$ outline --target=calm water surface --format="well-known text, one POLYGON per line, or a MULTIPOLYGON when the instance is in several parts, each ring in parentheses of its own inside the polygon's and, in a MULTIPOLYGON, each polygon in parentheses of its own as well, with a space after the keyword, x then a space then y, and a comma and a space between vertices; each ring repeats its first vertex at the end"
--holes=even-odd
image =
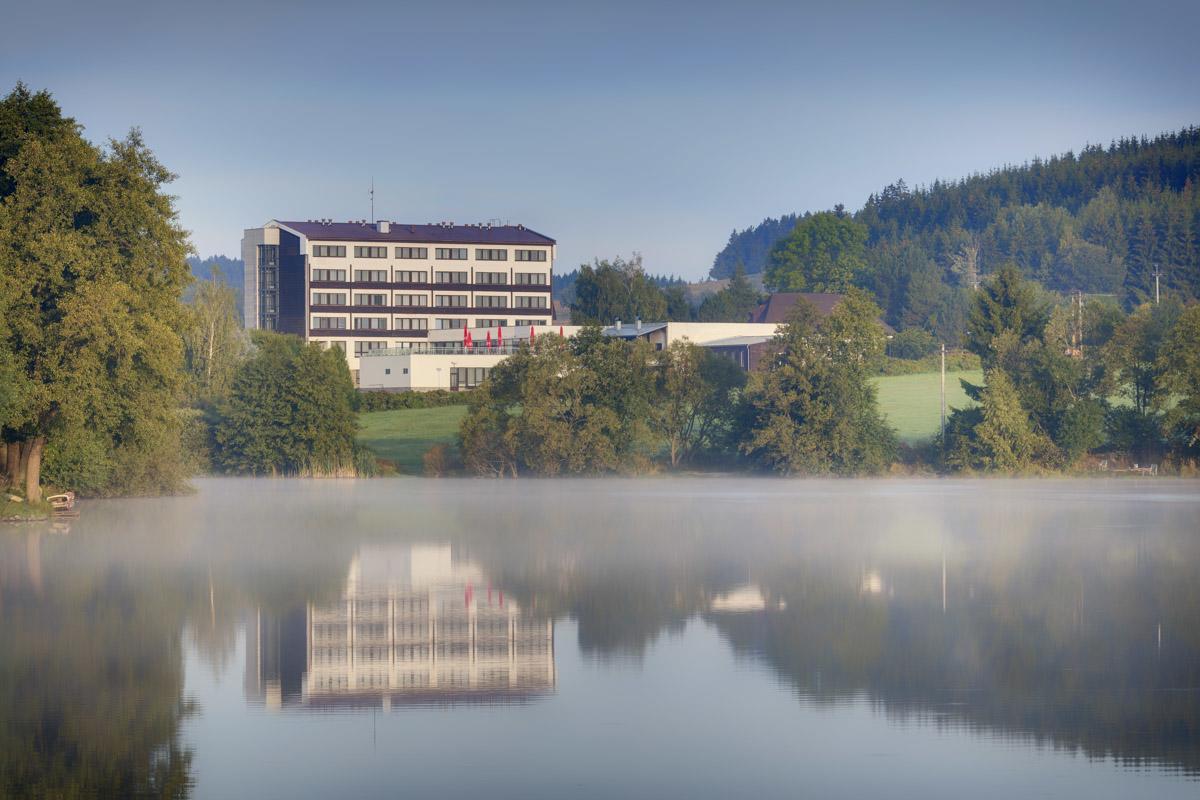
POLYGON ((1168 481, 1071 482, 813 481, 702 479, 627 481, 199 481, 196 496, 89 503, 70 524, 0 528, 0 797, 165 795, 212 798, 413 797, 1200 797, 1200 484, 1168 481))

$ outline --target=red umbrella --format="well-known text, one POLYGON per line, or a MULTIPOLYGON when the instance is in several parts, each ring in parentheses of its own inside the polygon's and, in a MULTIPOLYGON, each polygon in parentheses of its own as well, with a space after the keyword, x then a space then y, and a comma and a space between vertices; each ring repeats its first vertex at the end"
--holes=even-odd
POLYGON ((562 325, 560 323, 560 329, 559 333, 560 337, 564 337, 564 330, 562 325))
POLYGON ((530 333, 529 338, 531 345, 535 340, 535 334, 534 327, 532 324, 530 327, 530 333))
POLYGON ((490 330, 486 333, 486 345, 489 350, 492 348, 492 340, 490 330))
POLYGON ((471 334, 468 328, 466 332, 465 341, 466 347, 470 348, 473 347, 473 342, 471 334))
POLYGON ((503 345, 503 327, 499 325, 498 329, 497 340, 498 345, 502 347, 503 345))
POLYGON ((468 330, 465 326, 463 329, 463 339, 462 344, 464 348, 468 346, 469 338, 468 330))

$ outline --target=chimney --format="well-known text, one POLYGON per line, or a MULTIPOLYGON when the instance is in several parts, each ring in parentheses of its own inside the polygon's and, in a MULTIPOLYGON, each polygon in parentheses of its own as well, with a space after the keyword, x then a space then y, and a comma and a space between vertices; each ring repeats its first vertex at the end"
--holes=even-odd
POLYGON ((377 232, 382 233, 390 233, 390 222, 386 220, 380 220, 375 223, 375 225, 377 232))
POLYGON ((614 327, 619 333, 619 331, 621 327, 621 321, 619 318, 614 321, 614 327))
POLYGON ((642 321, 639 317, 636 320, 636 330, 641 331, 642 327, 642 321))

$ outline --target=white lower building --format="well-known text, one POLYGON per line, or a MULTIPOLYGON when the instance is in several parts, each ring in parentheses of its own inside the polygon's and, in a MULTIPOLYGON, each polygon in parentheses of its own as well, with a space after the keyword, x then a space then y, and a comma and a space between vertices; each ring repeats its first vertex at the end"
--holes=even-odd
MULTIPOLYGON (((465 331, 428 331, 428 341, 364 353, 359 362, 359 388, 365 390, 406 391, 461 390, 472 388, 482 383, 492 369, 528 341, 531 335, 561 334, 568 337, 576 335, 582 326, 535 327, 523 326, 519 328, 469 328, 472 345, 464 345, 465 331)), ((760 323, 640 322, 622 324, 618 323, 601 329, 604 335, 630 340, 645 339, 658 351, 684 338, 700 346, 725 342, 735 337, 751 337, 764 341, 775 335, 777 325, 760 323)))

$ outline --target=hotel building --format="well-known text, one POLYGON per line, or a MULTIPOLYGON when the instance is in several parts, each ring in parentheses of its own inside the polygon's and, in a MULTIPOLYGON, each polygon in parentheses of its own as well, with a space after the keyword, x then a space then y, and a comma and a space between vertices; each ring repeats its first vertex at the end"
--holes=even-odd
POLYGON ((280 331, 343 350, 357 384, 361 356, 372 351, 399 348, 428 341, 430 331, 479 328, 543 326, 551 321, 551 284, 556 241, 521 225, 402 224, 386 222, 274 221, 244 231, 241 250, 245 266, 244 316, 246 327, 280 331))

